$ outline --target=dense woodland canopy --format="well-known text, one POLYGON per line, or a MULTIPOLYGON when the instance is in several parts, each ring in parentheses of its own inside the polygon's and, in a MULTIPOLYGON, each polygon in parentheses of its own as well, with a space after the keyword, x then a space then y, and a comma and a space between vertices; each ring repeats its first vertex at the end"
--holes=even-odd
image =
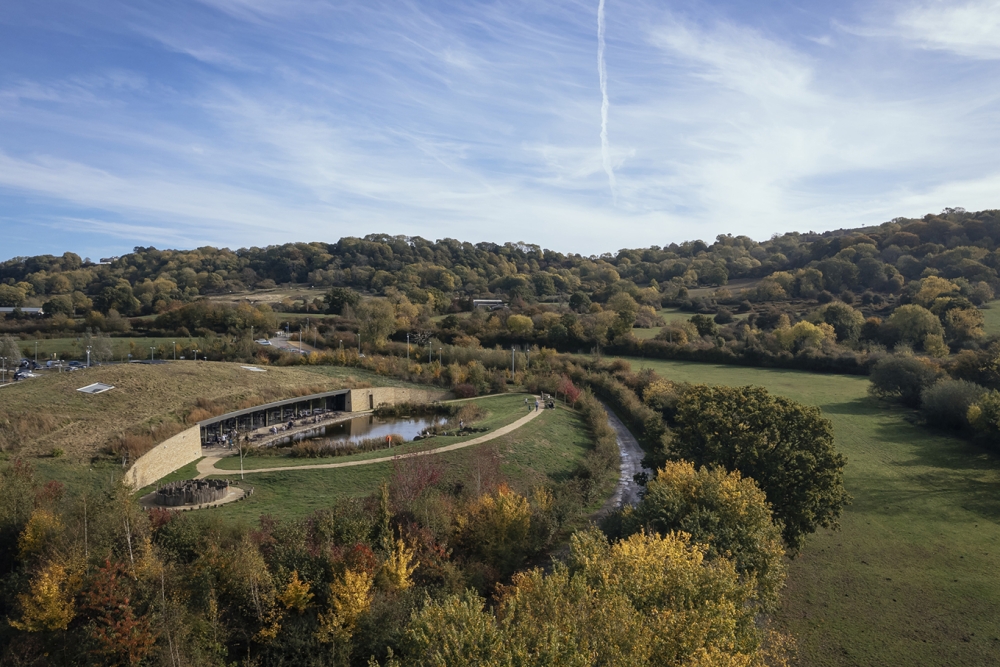
MULTIPOLYGON (((898 292, 906 283, 930 274, 973 283, 983 282, 996 289, 1000 264, 1000 211, 969 212, 947 208, 942 214, 916 219, 898 219, 873 227, 822 233, 788 233, 759 243, 745 236, 720 235, 711 245, 699 240, 587 257, 550 250, 526 243, 464 243, 450 238, 433 242, 422 238, 374 234, 361 238, 346 237, 333 244, 315 242, 233 250, 205 247, 187 251, 140 247, 106 264, 96 264, 71 253, 12 258, 0 264, 0 306, 48 305, 49 311, 82 314, 92 308, 105 314, 113 310, 125 316, 159 313, 200 296, 271 287, 288 282, 321 286, 344 286, 380 295, 392 286, 415 302, 433 300, 444 309, 456 298, 497 294, 529 300, 568 297, 579 291, 602 303, 622 290, 633 295, 652 287, 659 295, 676 296, 676 288, 726 284, 732 280, 774 277, 774 282, 758 290, 761 300, 814 297, 821 292, 898 292)), ((651 293, 644 293, 644 301, 657 301, 651 293)))

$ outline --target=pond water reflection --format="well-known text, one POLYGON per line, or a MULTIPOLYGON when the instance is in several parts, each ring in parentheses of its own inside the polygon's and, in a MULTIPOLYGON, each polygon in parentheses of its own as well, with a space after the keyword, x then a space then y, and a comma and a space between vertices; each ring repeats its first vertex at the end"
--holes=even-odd
POLYGON ((345 442, 355 442, 372 438, 383 439, 390 435, 399 435, 406 441, 410 441, 430 426, 444 423, 446 419, 439 417, 398 418, 381 419, 369 414, 331 424, 319 426, 314 429, 297 433, 273 442, 275 446, 287 446, 304 440, 323 439, 345 442))

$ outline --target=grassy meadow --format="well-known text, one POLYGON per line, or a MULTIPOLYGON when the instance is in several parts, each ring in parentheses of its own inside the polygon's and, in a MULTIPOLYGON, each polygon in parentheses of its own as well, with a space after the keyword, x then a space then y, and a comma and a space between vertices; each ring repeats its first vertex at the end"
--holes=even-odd
MULTIPOLYGON (((433 461, 441 467, 441 483, 446 486, 470 488, 484 468, 494 469, 497 460, 499 472, 517 489, 526 493, 549 480, 558 482, 568 478, 592 446, 585 424, 575 412, 560 408, 555 410, 544 410, 538 417, 519 429, 486 443, 433 456, 433 461)), ((328 507, 339 497, 368 495, 393 474, 393 462, 344 468, 270 472, 247 476, 245 482, 255 488, 254 496, 245 501, 208 510, 228 520, 255 522, 262 514, 283 518, 300 518, 316 510, 328 507)), ((483 400, 491 412, 482 423, 494 423, 499 426, 523 415, 523 395, 511 395, 513 401, 506 405, 507 397, 483 400)), ((296 464, 339 462, 349 457, 320 459, 295 459, 296 464)), ((453 443, 457 438, 436 438, 416 444, 432 443, 436 446, 453 443)), ((282 459, 266 458, 259 461, 274 461, 282 459)))
POLYGON ((867 396, 867 378, 780 370, 632 359, 633 368, 650 367, 672 380, 733 386, 753 384, 804 403, 818 405, 833 423, 837 449, 846 456, 845 485, 854 498, 842 517, 840 530, 822 530, 808 538, 800 556, 791 562, 784 606, 777 620, 798 639, 802 666, 893 665, 953 666, 1000 663, 1000 578, 1000 460, 961 439, 911 424, 909 411, 876 403, 867 396))

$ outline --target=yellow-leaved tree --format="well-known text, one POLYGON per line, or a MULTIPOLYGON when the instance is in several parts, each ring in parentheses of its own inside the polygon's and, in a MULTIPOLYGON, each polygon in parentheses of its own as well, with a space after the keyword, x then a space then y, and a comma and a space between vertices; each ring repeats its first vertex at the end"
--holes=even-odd
POLYGON ((55 562, 49 562, 32 577, 29 592, 17 596, 21 614, 20 619, 10 621, 11 625, 20 630, 31 632, 65 630, 75 615, 73 600, 74 591, 69 574, 64 566, 55 562))
POLYGON ((611 545, 600 531, 593 529, 573 535, 568 565, 557 564, 549 575, 538 569, 516 575, 511 585, 501 588, 495 614, 485 609, 484 600, 470 592, 429 602, 413 616, 407 629, 408 651, 401 664, 423 667, 537 664, 582 667, 596 664, 617 667, 648 665, 686 667, 761 667, 765 664, 783 664, 783 656, 766 655, 760 644, 763 634, 756 626, 753 607, 746 603, 754 596, 753 586, 741 580, 733 564, 725 558, 705 559, 706 547, 693 543, 686 534, 654 535, 640 533, 611 545))
POLYGON ((314 596, 310 591, 311 586, 308 582, 304 582, 299 579, 298 570, 293 570, 290 580, 283 592, 277 596, 279 601, 283 604, 286 609, 293 610, 299 614, 303 613, 314 596))
POLYGON ((415 551, 412 547, 408 547, 401 539, 396 539, 394 547, 387 555, 381 571, 384 582, 390 590, 406 590, 412 586, 411 576, 418 566, 414 561, 415 551))
POLYGON ((54 535, 62 529, 62 523, 58 516, 43 508, 38 508, 33 511, 27 524, 18 539, 18 547, 20 559, 26 559, 42 553, 54 535))
POLYGON ((369 610, 372 600, 373 576, 364 570, 347 569, 342 578, 330 584, 330 609, 326 612, 321 612, 318 617, 319 625, 317 632, 317 639, 325 644, 336 639, 343 640, 349 639, 360 616, 369 610))

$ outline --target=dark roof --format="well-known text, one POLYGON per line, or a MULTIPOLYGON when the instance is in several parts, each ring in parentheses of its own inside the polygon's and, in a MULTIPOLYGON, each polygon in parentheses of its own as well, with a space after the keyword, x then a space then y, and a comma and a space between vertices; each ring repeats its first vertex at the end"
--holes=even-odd
POLYGON ((254 413, 306 401, 331 397, 348 393, 351 389, 342 389, 333 391, 287 399, 244 409, 228 413, 199 422, 199 426, 203 427, 227 420, 254 413))

